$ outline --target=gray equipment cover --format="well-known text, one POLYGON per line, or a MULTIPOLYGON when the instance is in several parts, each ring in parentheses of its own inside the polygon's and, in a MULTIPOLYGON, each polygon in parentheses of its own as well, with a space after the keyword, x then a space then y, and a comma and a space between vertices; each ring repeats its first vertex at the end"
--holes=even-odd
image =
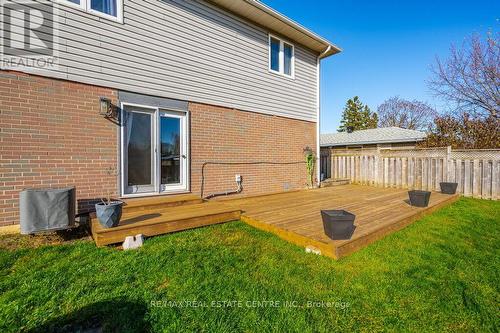
POLYGON ((65 229, 74 226, 75 222, 75 203, 76 192, 74 187, 61 189, 26 189, 20 192, 20 220, 21 234, 29 234, 46 231, 65 229))

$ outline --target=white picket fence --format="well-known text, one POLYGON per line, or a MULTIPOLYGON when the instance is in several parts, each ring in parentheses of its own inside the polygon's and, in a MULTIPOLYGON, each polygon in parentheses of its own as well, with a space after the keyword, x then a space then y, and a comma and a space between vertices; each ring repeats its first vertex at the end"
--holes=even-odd
POLYGON ((376 186, 430 190, 440 190, 439 182, 458 182, 457 191, 466 196, 497 200, 500 195, 500 150, 452 150, 450 146, 445 148, 425 149, 403 149, 399 150, 383 149, 332 150, 327 153, 322 153, 321 160, 322 173, 328 178, 341 179, 349 179, 354 183, 376 186))

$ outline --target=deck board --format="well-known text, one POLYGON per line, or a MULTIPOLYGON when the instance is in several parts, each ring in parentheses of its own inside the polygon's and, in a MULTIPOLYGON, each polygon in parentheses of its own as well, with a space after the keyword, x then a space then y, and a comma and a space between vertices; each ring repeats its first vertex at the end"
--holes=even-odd
POLYGON ((126 236, 135 235, 139 233, 150 236, 183 230, 240 219, 257 228, 273 233, 286 240, 302 247, 313 247, 325 255, 337 259, 356 251, 387 235, 403 228, 423 216, 458 199, 457 195, 453 196, 432 192, 429 207, 425 208, 412 207, 406 202, 408 198, 407 189, 382 188, 358 185, 342 185, 312 190, 305 190, 243 198, 205 202, 191 195, 166 198, 149 198, 136 200, 125 210, 120 224, 117 228, 103 229, 96 219, 92 219, 92 232, 97 245, 103 245, 122 242, 126 236), (350 240, 331 240, 324 233, 320 211, 324 209, 344 209, 356 215, 355 231, 350 240))
POLYGON ((187 204, 158 208, 155 206, 146 210, 140 210, 129 213, 124 212, 120 223, 117 227, 109 228, 103 228, 95 217, 91 221, 91 228, 93 237, 96 245, 100 246, 123 242, 126 236, 134 236, 138 234, 142 234, 147 237, 221 223, 232 221, 240 219, 240 211, 236 208, 228 207, 222 203, 214 202, 209 202, 198 204, 187 204))
POLYGON ((160 209, 168 207, 173 207, 191 204, 198 204, 204 201, 198 196, 191 194, 181 194, 179 195, 150 197, 125 199, 123 208, 125 212, 139 212, 154 209, 160 209))
POLYGON ((258 228, 274 233, 286 240, 301 246, 312 246, 321 250, 322 254, 336 258, 340 258, 364 247, 388 234, 397 231, 434 210, 457 200, 458 196, 447 195, 436 192, 432 193, 429 207, 425 208, 412 207, 407 203, 408 197, 407 190, 391 188, 381 188, 357 185, 344 185, 307 191, 302 191, 249 198, 244 198, 225 201, 230 207, 242 209, 242 220, 258 228), (356 215, 355 225, 356 229, 350 240, 331 240, 324 234, 321 213, 321 209, 344 209, 356 215))

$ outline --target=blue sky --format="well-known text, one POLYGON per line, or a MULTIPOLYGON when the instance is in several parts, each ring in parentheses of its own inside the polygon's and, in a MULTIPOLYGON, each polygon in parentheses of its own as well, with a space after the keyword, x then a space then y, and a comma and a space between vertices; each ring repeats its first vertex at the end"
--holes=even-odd
POLYGON ((451 43, 461 44, 466 35, 476 32, 483 33, 490 29, 498 30, 500 23, 500 1, 486 0, 463 1, 433 0, 369 1, 309 0, 263 0, 266 4, 333 42, 342 48, 344 52, 322 61, 321 82, 321 133, 337 131, 342 110, 347 99, 356 95, 374 110, 387 98, 398 95, 403 98, 420 100, 428 102, 439 110, 444 108, 443 102, 435 99, 428 90, 425 82, 430 76, 429 67, 434 61, 436 55, 442 58, 447 56, 451 43))

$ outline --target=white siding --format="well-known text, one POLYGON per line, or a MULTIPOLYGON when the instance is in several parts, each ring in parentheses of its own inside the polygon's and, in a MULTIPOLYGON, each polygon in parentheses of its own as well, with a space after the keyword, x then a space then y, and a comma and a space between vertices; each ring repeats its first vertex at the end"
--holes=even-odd
POLYGON ((245 110, 312 121, 316 121, 316 53, 295 43, 295 80, 268 72, 268 31, 237 17, 203 1, 191 0, 124 0, 124 24, 104 19, 69 6, 60 6, 59 33, 59 47, 60 65, 58 71, 35 72, 38 74, 162 97, 219 105, 245 110))

